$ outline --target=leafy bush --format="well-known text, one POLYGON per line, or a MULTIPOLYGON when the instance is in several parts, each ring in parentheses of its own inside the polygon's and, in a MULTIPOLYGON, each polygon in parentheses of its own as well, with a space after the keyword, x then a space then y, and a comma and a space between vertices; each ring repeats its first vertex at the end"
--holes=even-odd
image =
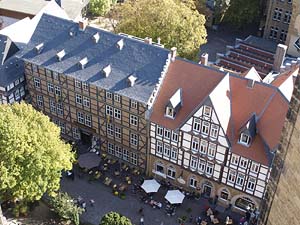
POLYGON ((123 216, 116 212, 110 212, 108 213, 102 217, 100 224, 101 225, 132 225, 131 221, 127 217, 123 216))

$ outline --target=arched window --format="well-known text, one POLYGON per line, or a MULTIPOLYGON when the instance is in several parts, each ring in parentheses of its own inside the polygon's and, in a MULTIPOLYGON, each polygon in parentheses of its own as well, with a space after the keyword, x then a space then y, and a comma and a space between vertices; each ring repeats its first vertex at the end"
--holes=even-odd
POLYGON ((223 188, 220 193, 220 198, 224 200, 228 200, 229 196, 229 193, 227 189, 223 188))
POLYGON ((255 206, 254 202, 250 199, 246 197, 241 197, 243 198, 238 198, 235 202, 235 206, 239 208, 244 210, 248 210, 250 208, 248 207, 253 208, 255 207, 255 206))
POLYGON ((189 186, 193 188, 197 188, 197 182, 198 182, 195 176, 191 176, 193 177, 190 177, 189 184, 189 186))

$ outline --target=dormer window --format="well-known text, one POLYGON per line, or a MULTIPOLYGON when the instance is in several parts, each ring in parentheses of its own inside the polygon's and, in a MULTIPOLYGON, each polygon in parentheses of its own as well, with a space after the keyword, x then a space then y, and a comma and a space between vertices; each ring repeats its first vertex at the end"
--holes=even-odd
POLYGON ((174 118, 176 113, 175 112, 175 111, 172 107, 168 107, 167 105, 166 109, 166 113, 165 113, 167 117, 174 118))
POLYGON ((86 57, 85 57, 81 59, 78 64, 81 69, 84 69, 86 66, 88 62, 88 58, 86 57))
POLYGON ((203 112, 204 116, 206 116, 210 117, 211 115, 212 110, 211 107, 207 106, 204 106, 204 111, 203 112))
POLYGON ((239 141, 239 143, 249 146, 250 144, 251 139, 249 135, 242 133, 241 133, 239 141))
POLYGON ((36 49, 37 54, 40 54, 42 51, 44 47, 44 43, 41 43, 35 46, 35 51, 36 49))

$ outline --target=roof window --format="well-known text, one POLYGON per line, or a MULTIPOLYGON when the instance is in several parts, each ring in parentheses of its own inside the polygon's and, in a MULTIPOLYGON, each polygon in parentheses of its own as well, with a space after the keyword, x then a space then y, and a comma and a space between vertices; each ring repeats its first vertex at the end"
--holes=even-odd
POLYGON ((121 50, 123 49, 124 45, 124 39, 120 39, 117 43, 118 44, 116 44, 118 49, 121 50))
POLYGON ((111 70, 111 66, 109 63, 108 65, 104 67, 102 71, 105 77, 108 77, 110 75, 112 68, 111 70))
POLYGON ((78 64, 82 70, 83 69, 86 67, 86 66, 88 62, 88 58, 86 57, 85 57, 81 59, 78 64))
POLYGON ((36 51, 39 55, 41 53, 44 47, 44 43, 41 43, 35 46, 35 48, 36 51))
POLYGON ((58 61, 62 61, 62 60, 65 55, 66 54, 64 49, 60 51, 56 54, 56 56, 58 61))
POLYGON ((98 32, 94 34, 93 37, 92 37, 94 42, 97 43, 98 43, 98 42, 100 38, 100 36, 98 32))

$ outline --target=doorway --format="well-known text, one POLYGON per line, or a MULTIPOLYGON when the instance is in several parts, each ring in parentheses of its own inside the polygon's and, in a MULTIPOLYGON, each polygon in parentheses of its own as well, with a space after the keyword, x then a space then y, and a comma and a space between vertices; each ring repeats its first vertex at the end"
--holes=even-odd
POLYGON ((212 190, 212 187, 210 185, 204 184, 203 187, 203 192, 202 192, 204 197, 206 198, 210 198, 212 190))
POLYGON ((92 135, 88 133, 81 130, 80 132, 81 136, 81 141, 83 145, 88 146, 90 147, 92 143, 92 135))

